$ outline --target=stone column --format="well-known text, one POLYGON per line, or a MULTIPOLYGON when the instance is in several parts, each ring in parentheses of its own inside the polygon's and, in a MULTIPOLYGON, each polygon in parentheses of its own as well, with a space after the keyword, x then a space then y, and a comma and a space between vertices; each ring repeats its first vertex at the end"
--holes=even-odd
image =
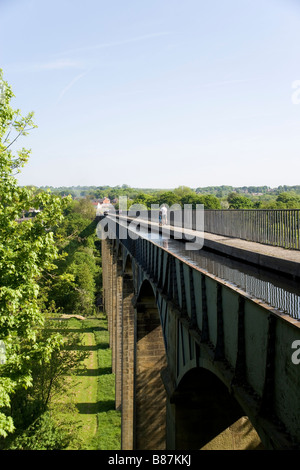
POLYGON ((123 326, 122 324, 123 308, 123 288, 122 265, 122 260, 117 260, 115 265, 116 267, 116 275, 115 279, 116 285, 116 290, 115 294, 116 296, 115 307, 116 311, 115 316, 115 346, 114 350, 115 354, 114 362, 115 378, 115 405, 116 409, 121 409, 122 395, 122 338, 123 334, 122 330, 123 326))
POLYGON ((137 307, 136 346, 135 381, 135 449, 140 450, 162 450, 166 448, 166 394, 161 375, 162 370, 166 368, 166 357, 162 331, 158 311, 153 297, 148 304, 146 299, 139 303, 137 307))
POLYGON ((122 308, 123 312, 122 319, 122 382, 121 386, 122 402, 122 418, 121 431, 122 439, 121 446, 122 450, 133 450, 133 428, 134 424, 133 420, 134 400, 134 333, 135 311, 133 304, 134 296, 134 290, 132 276, 131 274, 124 274, 123 279, 123 303, 122 308))

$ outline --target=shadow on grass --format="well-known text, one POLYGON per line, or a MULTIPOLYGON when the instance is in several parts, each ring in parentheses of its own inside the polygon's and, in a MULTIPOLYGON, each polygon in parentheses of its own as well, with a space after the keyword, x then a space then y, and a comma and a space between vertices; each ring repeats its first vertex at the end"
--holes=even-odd
POLYGON ((111 410, 115 410, 115 401, 113 400, 108 400, 104 401, 100 401, 95 403, 80 403, 76 404, 76 406, 80 414, 94 414, 102 412, 106 412, 111 410))
POLYGON ((110 367, 102 367, 104 368, 90 369, 84 370, 77 373, 77 377, 78 376, 84 377, 82 376, 91 377, 96 376, 107 375, 112 373, 112 368, 110 367))
POLYGON ((104 343, 99 343, 96 345, 79 345, 75 347, 77 348, 72 348, 70 349, 81 351, 96 351, 100 349, 109 349, 109 343, 107 342, 102 342, 104 343))
POLYGON ((67 345, 64 349, 66 350, 77 351, 82 351, 89 352, 93 351, 109 349, 109 343, 105 343, 100 343, 96 345, 90 346, 92 345, 78 345, 74 346, 72 345, 68 347, 67 345))
POLYGON ((70 333, 92 333, 96 331, 103 331, 107 332, 107 328, 102 327, 98 327, 94 328, 89 328, 46 328, 47 332, 48 331, 54 332, 67 334, 70 333))

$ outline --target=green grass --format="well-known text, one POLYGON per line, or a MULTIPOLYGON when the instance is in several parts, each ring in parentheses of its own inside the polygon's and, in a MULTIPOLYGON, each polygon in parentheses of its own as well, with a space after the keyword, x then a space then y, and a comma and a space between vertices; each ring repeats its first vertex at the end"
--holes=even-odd
POLYGON ((107 328, 107 323, 106 319, 103 315, 97 328, 94 330, 95 340, 97 345, 98 367, 98 406, 97 419, 98 423, 96 435, 94 439, 95 448, 99 450, 116 450, 120 449, 121 443, 121 416, 120 412, 115 410, 115 376, 111 371, 112 362, 111 351, 109 348, 109 334, 107 328))
MULTIPOLYGON (((109 347, 109 334, 107 328, 107 321, 104 315, 102 314, 96 318, 80 320, 70 318, 67 322, 69 328, 78 330, 83 340, 83 347, 90 353, 89 356, 85 361, 85 371, 80 375, 70 379, 70 393, 62 399, 66 403, 71 400, 78 411, 76 414, 76 420, 80 428, 79 435, 82 450, 119 450, 121 445, 121 416, 119 411, 115 410, 115 378, 111 368, 112 364, 111 351, 109 347)), ((69 449, 75 450, 79 444, 76 439, 69 449)), ((74 419, 74 416, 65 416, 65 419, 74 419)), ((69 412, 72 413, 72 407, 69 412)))

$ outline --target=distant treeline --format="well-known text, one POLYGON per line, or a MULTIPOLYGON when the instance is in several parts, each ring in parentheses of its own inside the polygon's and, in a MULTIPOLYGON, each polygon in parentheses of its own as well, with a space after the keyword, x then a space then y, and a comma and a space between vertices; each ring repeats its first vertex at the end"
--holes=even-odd
POLYGON ((234 192, 245 194, 257 195, 268 194, 278 195, 283 192, 294 192, 300 195, 300 185, 294 186, 289 186, 285 185, 274 188, 270 188, 269 186, 248 186, 236 187, 223 185, 221 186, 216 186, 200 187, 194 190, 198 193, 205 194, 205 193, 218 195, 218 197, 222 197, 234 192))
POLYGON ((206 209, 291 209, 300 208, 300 185, 292 186, 283 185, 276 188, 271 188, 267 186, 245 186, 241 187, 225 186, 213 186, 193 188, 183 186, 173 189, 133 188, 125 184, 121 186, 97 186, 45 187, 35 188, 39 191, 49 190, 53 193, 63 196, 71 195, 73 199, 83 198, 87 198, 95 200, 100 200, 106 197, 118 208, 118 201, 121 196, 126 196, 128 199, 128 205, 137 204, 142 204, 149 208, 154 204, 160 205, 164 203, 170 206, 174 204, 190 204, 194 205, 203 203, 206 209))

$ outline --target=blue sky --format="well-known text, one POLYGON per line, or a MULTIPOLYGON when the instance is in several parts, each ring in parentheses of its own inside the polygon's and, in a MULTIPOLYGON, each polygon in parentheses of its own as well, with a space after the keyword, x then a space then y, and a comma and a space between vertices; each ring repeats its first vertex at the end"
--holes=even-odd
POLYGON ((296 0, 85 0, 51 0, 0 0, 0 65, 16 96, 13 104, 25 114, 33 109, 38 128, 18 144, 32 149, 31 158, 19 178, 20 184, 61 186, 84 185, 129 185, 135 187, 172 188, 183 185, 195 188, 212 185, 266 185, 271 186, 300 184, 300 104, 293 84, 300 79, 300 2, 296 0))

